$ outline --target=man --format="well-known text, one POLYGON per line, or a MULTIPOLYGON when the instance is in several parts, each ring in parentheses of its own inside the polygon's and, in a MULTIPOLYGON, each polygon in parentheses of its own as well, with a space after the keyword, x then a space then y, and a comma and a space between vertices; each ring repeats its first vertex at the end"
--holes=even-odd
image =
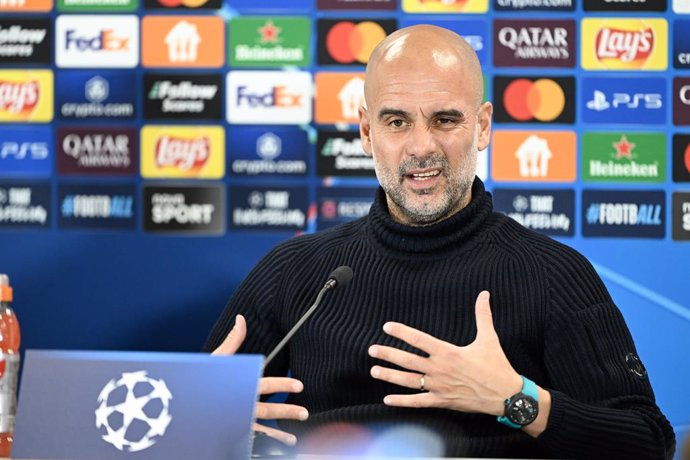
POLYGON ((591 265, 572 249, 526 229, 492 209, 491 198, 474 174, 478 151, 487 147, 490 138, 492 105, 482 102, 482 70, 471 48, 456 34, 434 26, 415 26, 392 33, 372 53, 365 76, 365 108, 360 108, 360 133, 364 150, 373 157, 380 186, 368 217, 321 232, 288 240, 269 253, 252 271, 233 296, 210 336, 205 349, 227 354, 237 351, 267 354, 300 317, 334 267, 348 264, 354 271, 353 282, 326 298, 325 303, 267 368, 266 376, 293 376, 263 378, 261 392, 291 391, 287 404, 259 403, 258 418, 284 419, 282 429, 256 428, 288 443, 296 442, 291 432, 306 433, 318 426, 339 422, 376 427, 391 423, 410 423, 428 428, 443 438, 446 456, 670 459, 676 446, 672 429, 656 405, 651 387, 623 318, 591 265))

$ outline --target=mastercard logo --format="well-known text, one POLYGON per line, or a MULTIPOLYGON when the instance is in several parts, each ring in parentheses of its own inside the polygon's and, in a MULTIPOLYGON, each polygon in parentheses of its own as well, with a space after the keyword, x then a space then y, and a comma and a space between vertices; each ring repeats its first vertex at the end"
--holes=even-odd
POLYGON ((533 118, 543 122, 548 122, 554 120, 562 113, 565 106, 565 95, 562 88, 554 81, 550 79, 539 79, 535 81, 531 81, 527 79, 517 79, 508 85, 504 93, 503 99, 503 103, 506 110, 511 117, 519 121, 527 121, 533 118))
POLYGON ((326 48, 330 56, 339 63, 346 64, 356 62, 363 63, 367 63, 371 53, 378 43, 386 37, 386 31, 378 23, 371 21, 365 21, 358 24, 347 21, 343 21, 338 23, 329 30, 326 37, 326 48))

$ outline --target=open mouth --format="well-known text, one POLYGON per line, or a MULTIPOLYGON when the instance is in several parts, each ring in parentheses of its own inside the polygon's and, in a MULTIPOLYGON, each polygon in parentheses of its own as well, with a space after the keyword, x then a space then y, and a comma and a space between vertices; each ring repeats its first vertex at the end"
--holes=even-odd
POLYGON ((430 170, 432 171, 419 172, 406 174, 406 177, 415 181, 424 181, 429 180, 441 174, 441 170, 430 170))

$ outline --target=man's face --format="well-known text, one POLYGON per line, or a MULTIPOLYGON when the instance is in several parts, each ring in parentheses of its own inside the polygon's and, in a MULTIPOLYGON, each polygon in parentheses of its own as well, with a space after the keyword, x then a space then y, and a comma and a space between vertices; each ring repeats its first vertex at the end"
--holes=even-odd
POLYGON ((445 219, 467 205, 471 197, 471 187, 475 174, 478 151, 487 147, 490 131, 491 105, 487 103, 478 107, 476 96, 460 72, 447 70, 436 72, 432 69, 395 69, 395 65, 385 64, 378 72, 379 76, 369 92, 368 109, 360 109, 360 131, 365 152, 373 156, 377 177, 386 194, 390 213, 396 221, 409 225, 427 225, 445 219))

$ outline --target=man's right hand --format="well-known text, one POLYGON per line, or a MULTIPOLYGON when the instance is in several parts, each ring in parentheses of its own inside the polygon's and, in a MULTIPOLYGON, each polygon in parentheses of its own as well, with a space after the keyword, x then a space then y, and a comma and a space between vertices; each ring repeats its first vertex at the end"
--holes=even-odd
MULTIPOLYGON (((258 401, 256 408, 256 418, 264 420, 287 419, 306 420, 309 415, 305 407, 290 404, 262 402, 258 401)), ((259 395, 267 395, 277 393, 300 393, 303 389, 303 383, 296 379, 285 377, 261 377, 259 384, 259 395)), ((212 352, 213 355, 232 355, 239 349, 246 336, 246 321, 242 315, 237 315, 234 326, 221 345, 212 352)), ((291 446, 296 444, 296 437, 289 433, 270 427, 255 423, 254 430, 259 431, 286 444, 291 446)))

